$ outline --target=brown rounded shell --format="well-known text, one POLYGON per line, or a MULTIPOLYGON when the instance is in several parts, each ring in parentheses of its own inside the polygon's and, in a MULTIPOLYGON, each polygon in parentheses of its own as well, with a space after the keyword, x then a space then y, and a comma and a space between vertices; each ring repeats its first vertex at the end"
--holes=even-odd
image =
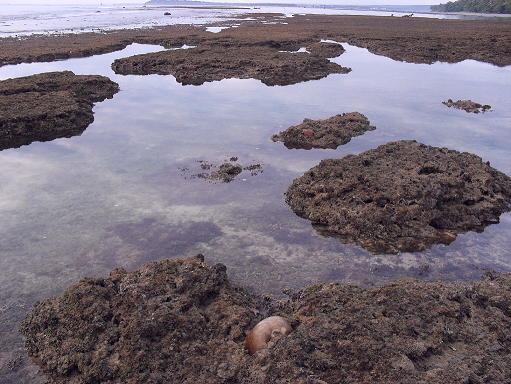
POLYGON ((264 348, 264 347, 271 337, 274 332, 283 334, 287 336, 293 329, 285 318, 278 316, 273 316, 265 319, 260 322, 251 330, 246 339, 244 345, 251 355, 264 348))

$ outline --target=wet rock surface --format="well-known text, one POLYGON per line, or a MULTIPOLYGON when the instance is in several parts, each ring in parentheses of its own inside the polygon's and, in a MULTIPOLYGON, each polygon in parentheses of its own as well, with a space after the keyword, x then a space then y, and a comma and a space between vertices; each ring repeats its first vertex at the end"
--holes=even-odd
POLYGON ((69 383, 129 382, 134 383, 176 383, 221 382, 220 378, 230 378, 237 372, 230 367, 240 368, 245 353, 237 345, 245 339, 245 331, 255 324, 258 312, 256 302, 240 287, 230 283, 227 279, 225 266, 218 264, 212 267, 205 264, 201 256, 184 260, 165 260, 146 264, 138 270, 128 274, 121 268, 113 270, 108 278, 86 278, 67 289, 61 297, 38 304, 22 326, 22 332, 27 336, 26 347, 30 355, 41 364, 46 373, 52 378, 69 383))
POLYGON ((511 276, 488 273, 484 281, 445 283, 426 283, 411 279, 397 281, 378 288, 364 289, 348 285, 317 284, 295 292, 286 290, 289 297, 262 315, 259 311, 261 304, 240 287, 229 282, 223 265, 208 266, 200 255, 192 259, 152 261, 130 274, 118 267, 106 278, 86 278, 66 290, 62 296, 37 303, 20 328, 26 338, 26 348, 35 363, 41 366, 50 379, 63 383, 143 383, 284 383, 292 381, 298 383, 421 383, 470 382, 502 383, 511 381, 511 310, 511 276), (275 333, 264 348, 250 356, 243 346, 245 337, 258 321, 273 314, 287 319, 294 330, 287 336, 275 333))
MULTIPOLYGON (((323 39, 344 42, 367 49, 373 53, 386 56, 396 60, 419 63, 449 62, 454 63, 469 59, 505 66, 511 64, 511 43, 509 39, 511 25, 505 20, 457 20, 411 17, 406 18, 390 17, 335 15, 299 15, 284 18, 282 14, 253 14, 247 13, 230 22, 224 22, 221 26, 239 25, 239 27, 226 29, 217 34, 207 33, 204 28, 185 25, 177 25, 151 28, 111 31, 99 33, 36 35, 21 38, 13 37, 1 39, 0 66, 25 62, 41 62, 88 56, 121 50, 131 43, 156 44, 169 48, 178 48, 184 45, 195 46, 205 42, 231 47, 240 44, 271 47, 284 51, 293 51, 319 43, 323 39)), ((321 51, 326 51, 334 46, 322 44, 321 51)), ((313 54, 318 53, 315 48, 309 51, 313 54)), ((172 57, 181 58, 181 54, 172 57)), ((219 65, 211 61, 212 66, 219 65)))
POLYGON ((8 148, 15 148, 29 144, 34 141, 47 141, 59 138, 80 135, 94 120, 92 109, 95 102, 99 102, 111 97, 119 91, 119 86, 108 78, 96 75, 75 75, 70 70, 61 72, 52 72, 0 81, 0 150, 8 148))
POLYGON ((480 112, 484 113, 491 110, 491 106, 486 104, 485 105, 468 100, 459 100, 455 102, 451 99, 446 100, 448 101, 441 102, 445 105, 449 107, 453 107, 457 109, 462 109, 469 113, 480 113, 480 112))
POLYGON ((343 243, 355 243, 376 254, 381 253, 413 252, 430 248, 436 244, 450 244, 458 234, 470 231, 482 231, 487 225, 498 223, 501 214, 510 211, 511 195, 511 178, 493 168, 476 155, 424 145, 415 141, 403 140, 389 143, 357 155, 348 155, 341 159, 326 159, 293 182, 286 192, 286 201, 296 214, 309 220, 321 235, 338 237, 343 243))
POLYGON ((338 146, 346 144, 350 141, 352 137, 363 135, 367 130, 371 131, 377 128, 369 124, 369 120, 363 115, 357 112, 352 112, 337 115, 327 119, 320 119, 314 120, 306 118, 302 123, 296 126, 292 126, 281 132, 270 137, 274 142, 278 141, 282 141, 287 148, 294 149, 330 148, 335 150, 338 146))
POLYGON ((306 51, 315 56, 319 56, 327 58, 334 58, 339 56, 345 52, 344 48, 341 44, 337 43, 327 42, 321 42, 319 43, 315 43, 311 44, 306 47, 306 51))
POLYGON ((352 70, 331 62, 321 55, 312 55, 305 52, 279 52, 278 47, 259 42, 252 44, 230 41, 226 42, 220 41, 204 42, 193 48, 185 49, 170 50, 118 59, 111 65, 116 74, 131 75, 145 75, 150 74, 173 75, 180 84, 187 85, 200 85, 206 82, 217 81, 228 78, 254 78, 269 86, 280 85, 288 85, 311 80, 323 78, 332 73, 347 73, 352 70))

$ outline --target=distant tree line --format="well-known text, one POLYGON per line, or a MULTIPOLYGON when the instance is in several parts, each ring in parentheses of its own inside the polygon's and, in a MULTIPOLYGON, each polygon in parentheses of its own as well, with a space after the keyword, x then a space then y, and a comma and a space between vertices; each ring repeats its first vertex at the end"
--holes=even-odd
POLYGON ((465 12, 488 13, 511 14, 511 0, 458 0, 454 2, 450 1, 445 4, 434 5, 430 6, 432 11, 441 12, 465 12))

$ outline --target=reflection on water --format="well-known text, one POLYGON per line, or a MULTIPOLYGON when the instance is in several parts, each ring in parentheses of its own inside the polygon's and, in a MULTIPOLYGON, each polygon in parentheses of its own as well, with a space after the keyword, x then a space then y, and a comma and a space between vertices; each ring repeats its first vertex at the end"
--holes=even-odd
MULTIPOLYGON (((487 227, 483 233, 464 233, 448 246, 439 245, 423 252, 375 256, 357 246, 318 236, 308 221, 297 217, 284 202, 284 193, 291 182, 322 159, 359 153, 390 141, 414 139, 425 144, 475 153, 499 170, 511 176, 511 98, 511 69, 470 61, 454 64, 419 65, 403 63, 370 54, 365 50, 344 45, 347 51, 337 60, 354 71, 346 75, 331 75, 324 79, 282 87, 267 87, 258 81, 230 79, 195 87, 179 85, 172 76, 116 76, 109 67, 114 58, 160 49, 133 45, 125 51, 91 58, 0 68, 0 79, 45 71, 69 69, 78 74, 103 74, 120 84, 121 90, 114 98, 95 105, 95 120, 81 136, 0 151, 0 272, 0 298, 4 345, 22 346, 15 329, 34 301, 60 294, 66 287, 84 276, 104 276, 117 265, 132 271, 145 262, 166 257, 188 257, 203 252, 207 263, 226 263, 230 279, 254 291, 281 296, 282 287, 298 288, 321 281, 373 285, 408 276, 429 280, 473 279, 481 276, 483 267, 511 272, 511 214, 503 214, 500 224, 487 227), (292 151, 270 140, 270 136, 307 118, 326 118, 350 110, 362 113, 378 128, 334 150, 292 151), (264 164, 264 172, 227 183, 208 183, 199 178, 183 178, 180 168, 199 160, 218 165, 235 156, 241 165, 264 164), (493 106, 493 113, 475 115, 444 107, 442 100, 473 99, 493 106)), ((8 360, 10 352, 1 352, 0 358, 8 360)))

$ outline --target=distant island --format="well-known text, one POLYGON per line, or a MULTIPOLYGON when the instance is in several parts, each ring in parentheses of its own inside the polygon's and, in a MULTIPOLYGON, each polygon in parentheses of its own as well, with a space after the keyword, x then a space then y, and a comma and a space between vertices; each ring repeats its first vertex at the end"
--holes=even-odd
POLYGON ((146 2, 143 4, 152 5, 169 5, 173 6, 178 5, 205 5, 210 4, 210 3, 202 1, 190 0, 151 0, 146 2))
POLYGON ((437 12, 463 12, 486 13, 511 14, 511 0, 458 0, 454 2, 450 1, 445 4, 433 5, 431 6, 431 10, 437 12))

